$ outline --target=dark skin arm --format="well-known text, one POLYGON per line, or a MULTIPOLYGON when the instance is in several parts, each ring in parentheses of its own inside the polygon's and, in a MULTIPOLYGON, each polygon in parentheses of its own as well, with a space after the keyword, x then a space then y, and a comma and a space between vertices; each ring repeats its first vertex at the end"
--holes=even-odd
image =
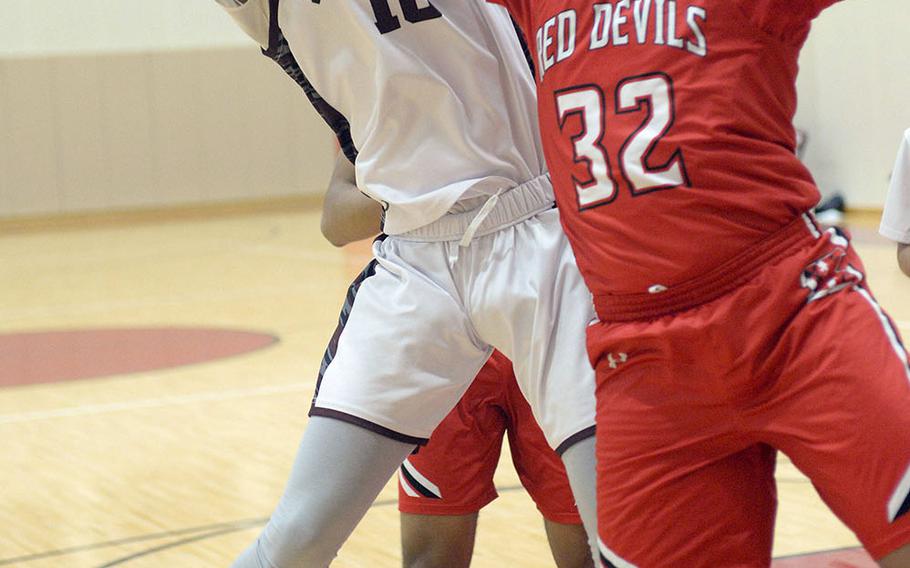
POLYGON ((341 153, 336 160, 335 166, 324 200, 321 222, 321 230, 324 237, 332 244, 338 247, 377 235, 381 230, 381 205, 357 190, 354 166, 341 153))
POLYGON ((910 244, 904 243, 898 243, 897 248, 897 253, 898 263, 901 270, 905 275, 910 276, 910 244))

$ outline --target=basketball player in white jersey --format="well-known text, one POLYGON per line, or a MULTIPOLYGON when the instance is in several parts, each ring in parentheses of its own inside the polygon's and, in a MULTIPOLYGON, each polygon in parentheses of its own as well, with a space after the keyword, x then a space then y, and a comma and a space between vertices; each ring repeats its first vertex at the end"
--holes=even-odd
POLYGON ((893 170, 880 228, 881 234, 897 243, 898 264, 905 275, 910 276, 910 128, 903 135, 893 170))
MULTIPOLYGON (((593 568, 593 561, 562 463, 546 442, 523 396, 518 391, 511 364, 500 354, 494 352, 457 405, 434 431, 427 445, 408 458, 399 469, 399 504, 401 531, 402 567, 407 568, 467 568, 472 561, 479 511, 497 497, 493 476, 500 458, 502 441, 507 433, 514 467, 522 484, 542 515, 546 536, 557 568, 593 568)), ((337 247, 376 236, 381 232, 381 206, 357 191, 353 165, 341 154, 337 160, 324 200, 321 221, 322 235, 337 247)))
POLYGON ((236 561, 235 567, 327 566, 397 467, 456 404, 495 346, 513 361, 517 379, 549 443, 562 457, 589 536, 594 529, 593 374, 584 348, 585 330, 593 315, 591 301, 559 223, 539 141, 533 81, 511 20, 503 9, 475 0, 334 0, 220 0, 237 21, 298 82, 338 136, 345 155, 355 164, 358 189, 383 205, 385 238, 374 244, 374 261, 352 286, 339 325, 324 358, 308 424, 283 497, 262 534, 236 561))

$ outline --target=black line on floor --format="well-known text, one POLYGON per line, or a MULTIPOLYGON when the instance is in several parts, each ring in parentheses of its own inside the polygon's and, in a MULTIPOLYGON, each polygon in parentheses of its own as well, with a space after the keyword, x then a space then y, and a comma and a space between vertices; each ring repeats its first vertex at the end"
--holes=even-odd
MULTIPOLYGON (((6 566, 62 556, 66 555, 172 537, 186 537, 160 545, 102 564, 97 568, 106 568, 124 563, 140 557, 187 544, 263 525, 268 521, 266 517, 227 522, 215 523, 207 525, 140 535, 107 541, 52 550, 32 554, 0 559, 0 566, 6 566)), ((397 504, 397 498, 375 501, 371 508, 397 504)), ((520 485, 497 488, 502 494, 523 489, 520 485)))
POLYGON ((109 568, 126 563, 133 560, 173 548, 219 536, 248 529, 258 525, 259 523, 254 524, 234 526, 213 531, 178 540, 140 551, 108 562, 99 566, 98 568, 109 568))
POLYGON ((4 559, 0 559, 0 566, 10 565, 16 563, 33 561, 76 553, 141 542, 202 532, 231 528, 240 525, 251 526, 261 525, 267 523, 268 517, 220 523, 141 535, 108 541, 64 548, 4 559))

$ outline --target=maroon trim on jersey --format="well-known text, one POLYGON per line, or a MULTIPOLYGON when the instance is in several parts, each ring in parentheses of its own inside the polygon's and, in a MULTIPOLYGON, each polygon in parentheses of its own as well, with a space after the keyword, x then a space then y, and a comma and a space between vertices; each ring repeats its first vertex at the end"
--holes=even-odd
POLYGON ((399 468, 400 473, 411 487, 413 489, 425 498, 441 500, 442 496, 437 492, 435 492, 421 483, 406 467, 405 463, 403 463, 399 468))
MULTIPOLYGON (((352 139, 348 119, 327 102, 315 89, 304 73, 293 54, 287 41, 279 25, 278 18, 280 0, 269 0, 269 45, 267 49, 263 49, 262 53, 277 63, 291 79, 295 81, 304 91, 308 99, 316 110, 335 134, 342 151, 350 162, 354 164, 358 151, 352 139)), ((318 5, 320 0, 313 0, 318 5)))
MULTIPOLYGON (((341 335, 346 325, 351 313, 357 293, 360 287, 366 279, 375 275, 375 271, 378 261, 374 259, 369 262, 367 266, 353 282, 349 288, 339 318, 339 322, 326 348, 322 362, 318 373, 312 405, 315 405, 326 371, 333 360, 337 351, 341 335)), ((380 235, 375 241, 380 241, 385 239, 385 235, 380 235)))
POLYGON ((596 431, 596 426, 591 426, 571 436, 557 446, 555 450, 556 453, 561 456, 571 447, 579 442, 580 442, 595 435, 596 431))
POLYGON ((422 446, 427 444, 428 439, 410 436, 403 434, 374 423, 362 418, 339 411, 312 406, 309 412, 309 417, 318 416, 339 420, 368 430, 388 438, 398 441, 422 446))
POLYGON ((659 293, 617 294, 600 294, 594 296, 595 311, 602 322, 625 322, 651 319, 687 310, 711 301, 731 291, 753 278, 756 271, 797 247, 813 242, 815 238, 810 232, 806 221, 812 217, 801 215, 790 223, 746 250, 698 277, 673 286, 659 293))

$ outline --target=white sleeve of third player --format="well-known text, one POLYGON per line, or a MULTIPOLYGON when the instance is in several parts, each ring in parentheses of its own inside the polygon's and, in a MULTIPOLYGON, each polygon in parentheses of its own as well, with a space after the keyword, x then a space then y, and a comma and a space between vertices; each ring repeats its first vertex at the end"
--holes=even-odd
POLYGON ((910 128, 904 134, 893 170, 889 189, 879 230, 882 235, 894 241, 902 243, 910 243, 910 128))
POLYGON ((264 49, 268 49, 269 39, 269 0, 216 0, 233 19, 241 29, 264 49))

